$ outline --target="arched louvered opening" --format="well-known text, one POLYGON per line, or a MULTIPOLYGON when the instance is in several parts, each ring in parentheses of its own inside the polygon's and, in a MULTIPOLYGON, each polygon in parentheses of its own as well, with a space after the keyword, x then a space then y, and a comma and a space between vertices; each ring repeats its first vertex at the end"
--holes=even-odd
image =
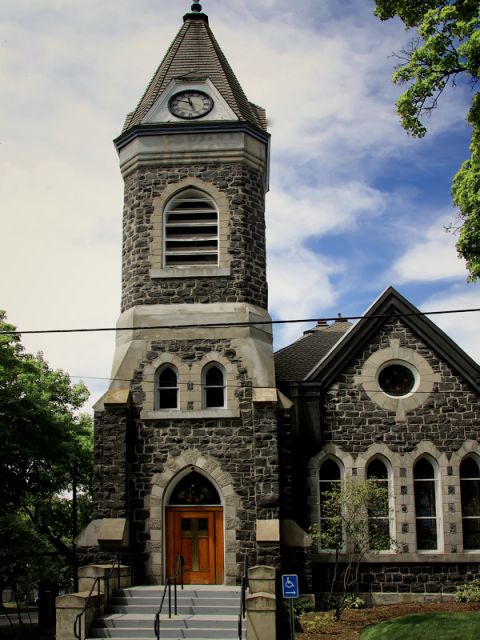
POLYGON ((183 190, 169 201, 165 209, 164 222, 164 267, 190 267, 217 266, 219 253, 218 228, 218 212, 214 200, 205 193, 197 189, 192 188, 183 190))

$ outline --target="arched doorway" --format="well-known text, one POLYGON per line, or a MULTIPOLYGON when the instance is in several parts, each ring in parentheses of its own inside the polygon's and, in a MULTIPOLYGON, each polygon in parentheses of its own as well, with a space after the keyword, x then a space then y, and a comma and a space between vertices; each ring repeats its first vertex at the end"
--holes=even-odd
POLYGON ((223 584, 224 574, 223 509, 218 491, 206 477, 193 470, 177 482, 171 494, 166 507, 166 533, 167 575, 172 576, 175 572, 177 555, 181 553, 184 559, 184 580, 186 584, 223 584))

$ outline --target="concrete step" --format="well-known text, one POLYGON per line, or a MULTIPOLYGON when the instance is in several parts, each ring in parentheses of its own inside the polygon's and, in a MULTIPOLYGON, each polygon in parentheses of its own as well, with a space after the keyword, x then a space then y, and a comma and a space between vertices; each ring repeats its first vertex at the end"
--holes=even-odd
MULTIPOLYGON (((172 594, 172 617, 168 618, 168 596, 164 603, 163 610, 160 618, 161 640, 170 640, 182 638, 190 640, 230 640, 238 638, 238 620, 240 589, 236 587, 189 585, 177 590, 177 616, 173 615, 173 590, 172 594)), ((154 629, 155 615, 159 607, 164 587, 160 586, 136 587, 115 591, 110 601, 110 612, 94 622, 89 632, 89 638, 111 638, 121 640, 155 640, 154 629)), ((242 636, 246 636, 244 623, 242 636)))

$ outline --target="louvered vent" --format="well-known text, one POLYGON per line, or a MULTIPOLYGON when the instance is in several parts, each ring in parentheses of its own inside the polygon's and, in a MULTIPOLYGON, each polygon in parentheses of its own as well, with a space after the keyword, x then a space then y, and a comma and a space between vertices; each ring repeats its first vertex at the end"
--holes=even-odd
POLYGON ((190 189, 180 193, 169 202, 165 211, 165 267, 180 267, 218 266, 218 213, 215 203, 210 197, 198 190, 190 189))

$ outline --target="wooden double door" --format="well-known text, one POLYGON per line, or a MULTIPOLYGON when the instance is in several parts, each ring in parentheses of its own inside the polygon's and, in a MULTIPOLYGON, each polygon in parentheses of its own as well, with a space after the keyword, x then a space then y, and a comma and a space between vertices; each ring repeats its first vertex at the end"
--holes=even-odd
POLYGON ((175 575, 177 555, 181 554, 184 559, 184 584, 223 584, 224 578, 223 511, 223 507, 208 506, 198 507, 166 507, 166 532, 167 576, 175 575))

